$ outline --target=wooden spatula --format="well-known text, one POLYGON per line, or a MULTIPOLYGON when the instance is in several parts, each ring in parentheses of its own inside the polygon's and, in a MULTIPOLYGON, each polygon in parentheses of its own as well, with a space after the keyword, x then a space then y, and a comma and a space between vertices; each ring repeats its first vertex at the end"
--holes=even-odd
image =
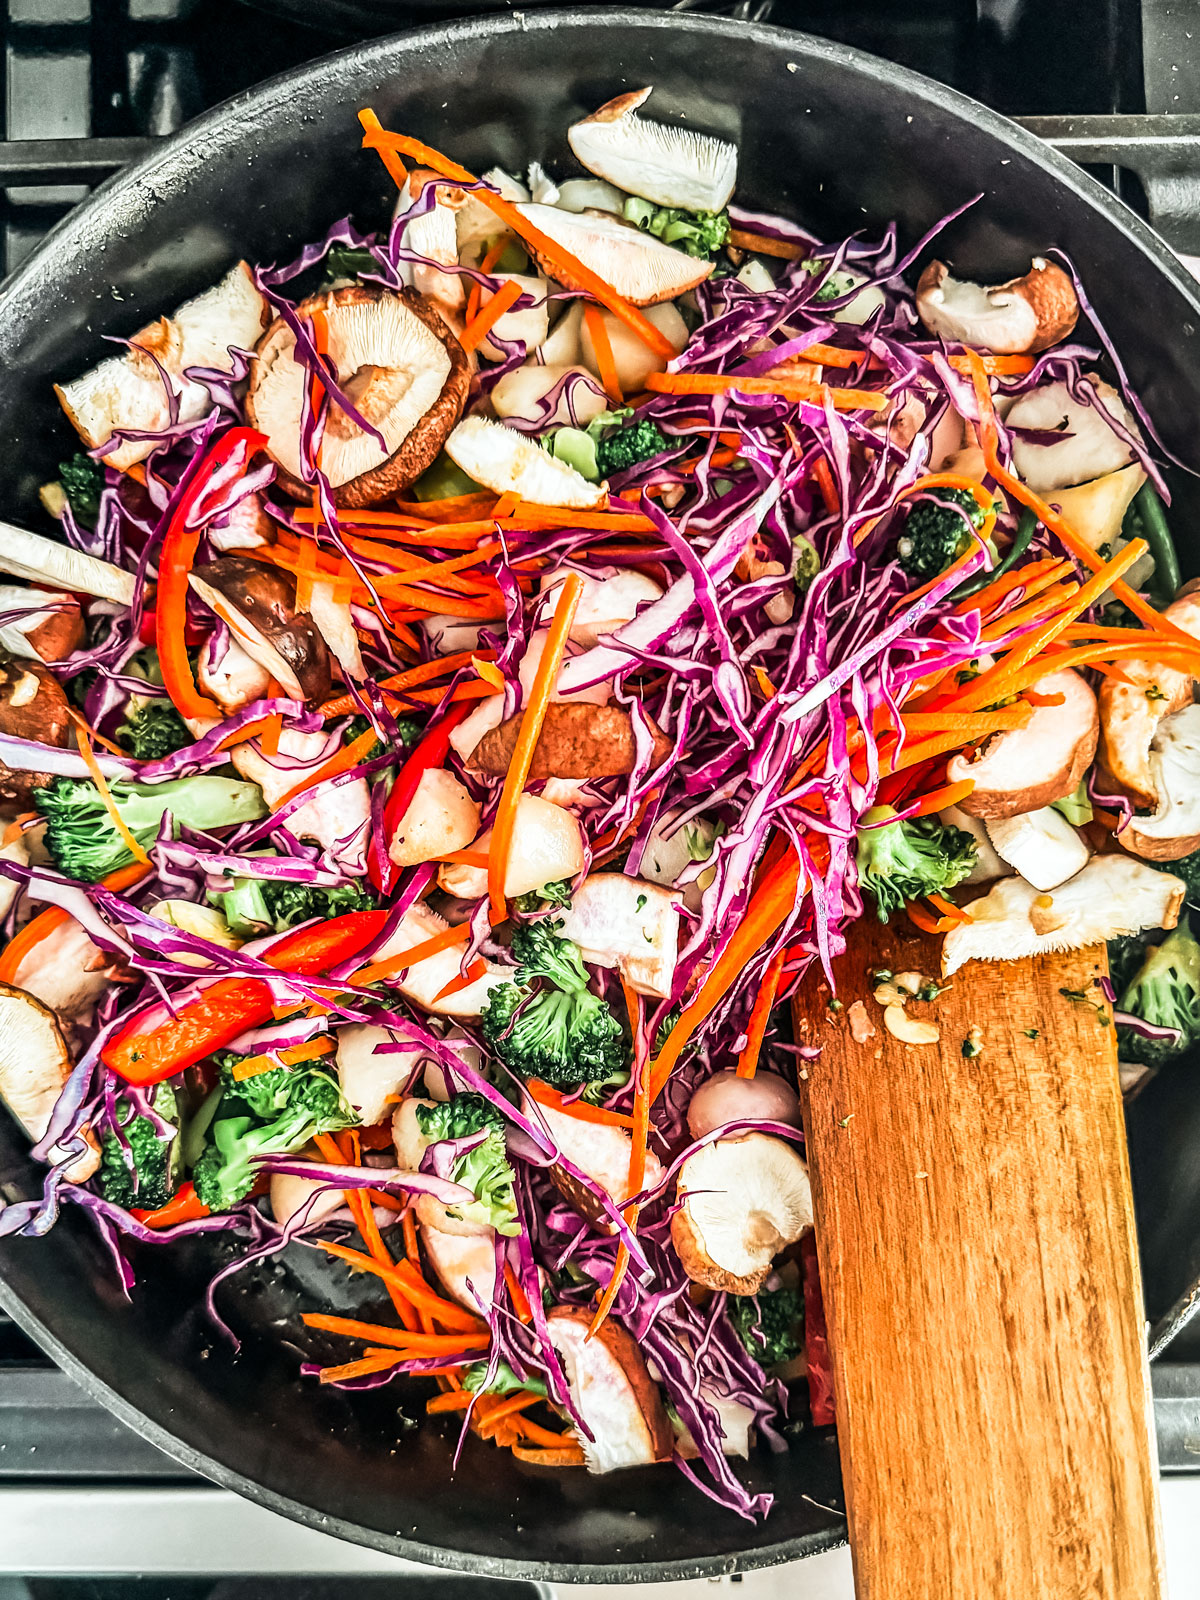
POLYGON ((805 1127, 814 1191, 816 1237, 834 1368, 838 1431, 858 1600, 1159 1600, 1164 1592, 1144 1318, 1114 1033, 1096 980, 1107 972, 1104 948, 1004 963, 970 962, 935 1002, 908 1008, 941 1028, 937 1044, 906 1045, 886 1030, 870 973, 879 968, 937 971, 937 945, 866 918, 856 925, 836 972, 841 1009, 827 1009, 828 989, 814 980, 796 1001, 797 1026, 823 1053, 807 1067, 805 1127), (980 1054, 962 1054, 969 1036, 982 1043, 980 1054))

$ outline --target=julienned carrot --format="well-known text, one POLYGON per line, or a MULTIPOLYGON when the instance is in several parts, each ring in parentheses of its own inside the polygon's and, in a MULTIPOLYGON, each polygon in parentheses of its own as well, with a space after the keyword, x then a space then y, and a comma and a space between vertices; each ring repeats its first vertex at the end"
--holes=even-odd
POLYGON ((550 1448, 529 1448, 517 1443, 510 1446, 514 1457, 527 1464, 555 1468, 567 1466, 585 1466, 586 1460, 582 1447, 576 1444, 570 1443, 550 1448))
MULTIPOLYGON (((479 269, 482 274, 491 274, 511 242, 513 236, 503 233, 493 244, 481 260, 479 269)), ((466 309, 466 323, 472 322, 478 313, 482 291, 481 285, 477 281, 472 283, 466 309)))
POLYGON ((506 917, 505 876, 516 813, 565 652, 571 626, 582 594, 583 580, 579 572, 570 572, 562 584, 543 652, 523 711, 521 726, 509 765, 493 824, 492 838, 489 849, 488 889, 494 921, 506 917))
POLYGON ((274 1056, 267 1054, 252 1055, 238 1058, 233 1066, 231 1074, 234 1080, 240 1082, 273 1069, 278 1065, 295 1065, 331 1053, 335 1048, 334 1041, 327 1036, 321 1036, 276 1052, 274 1056))
POLYGON ((487 966, 483 958, 477 958, 468 968, 466 973, 460 973, 444 985, 433 998, 435 1004, 468 988, 486 974, 487 966))
POLYGON ((973 610, 991 612, 1007 594, 1018 589, 1024 590, 1026 598, 1030 598, 1064 578, 1073 575, 1073 566, 1064 558, 1049 557, 1032 562, 1003 574, 953 607, 953 614, 960 615, 973 610))
MULTIPOLYGON (((69 918, 69 914, 58 906, 51 906, 33 918, 18 931, 0 954, 0 982, 12 984, 25 957, 44 939, 69 918)), ((115 893, 119 893, 144 879, 151 869, 145 864, 135 862, 114 871, 101 880, 101 886, 115 893)))
POLYGON ((729 243, 737 249, 745 250, 786 260, 799 260, 806 255, 806 247, 800 243, 783 240, 732 227, 729 234, 729 243))
POLYGON ((836 409, 881 411, 888 403, 888 397, 879 391, 839 388, 803 381, 791 382, 785 379, 733 376, 724 374, 676 373, 649 373, 644 385, 650 392, 669 394, 719 394, 734 391, 749 395, 771 395, 821 405, 828 396, 836 409))
MULTIPOLYGON (((383 690, 395 690, 423 684, 440 677, 450 675, 462 668, 471 666, 475 659, 491 661, 496 652, 481 650, 463 651, 440 657, 378 680, 378 687, 383 690)), ((351 695, 340 695, 324 704, 321 709, 326 720, 358 711, 358 701, 351 695)))
POLYGON ((935 918, 917 903, 910 902, 905 905, 906 914, 911 922, 922 931, 933 934, 947 932, 956 924, 951 918, 943 916, 935 918))
POLYGON ((389 1267, 371 1255, 328 1241, 320 1240, 320 1248, 357 1269, 393 1282, 415 1306, 421 1304, 447 1329, 470 1333, 485 1331, 485 1324, 463 1308, 436 1295, 406 1260, 389 1267))
POLYGON ((924 816, 958 805, 973 792, 976 783, 971 779, 964 779, 932 791, 923 796, 911 810, 905 807, 906 814, 915 817, 924 816))
POLYGON ((94 744, 98 744, 105 750, 123 760, 130 760, 128 752, 101 734, 73 707, 68 707, 68 716, 77 730, 82 730, 94 744))
POLYGON ((869 360, 868 352, 860 349, 844 348, 822 343, 817 343, 800 352, 798 359, 824 366, 840 368, 849 368, 869 360))
POLYGON ((652 1066, 650 1090, 651 1103, 656 1100, 692 1034, 704 1022, 757 951, 773 936, 792 912, 802 887, 800 861, 789 843, 781 860, 765 873, 751 897, 742 921, 702 982, 696 994, 680 1015, 652 1066))
POLYGON ((395 1367, 403 1360, 402 1356, 386 1352, 374 1352, 354 1361, 321 1369, 318 1375, 318 1381, 322 1384, 330 1384, 375 1374, 395 1367))
POLYGON ((343 747, 313 773, 298 781, 279 801, 277 807, 287 803, 296 796, 351 769, 366 759, 370 751, 378 741, 378 736, 373 726, 369 726, 348 745, 343 747))
POLYGON ((901 719, 907 732, 911 734, 944 732, 961 734, 964 739, 984 738, 993 733, 1023 727, 1028 721, 1031 713, 1028 705, 1019 704, 993 711, 970 713, 956 713, 952 705, 944 711, 902 713, 901 719))
POLYGON ((580 1121, 601 1125, 631 1129, 634 1124, 633 1116, 616 1112, 579 1100, 565 1101, 562 1093, 538 1079, 528 1079, 525 1085, 526 1092, 535 1103, 580 1121))
POLYGON ((840 499, 828 460, 823 454, 817 458, 814 464, 813 474, 819 488, 825 508, 828 514, 836 516, 840 510, 840 499))
POLYGON ((1035 596, 985 625, 981 630, 980 636, 981 642, 990 643, 1030 623, 1044 619, 1060 607, 1071 602, 1080 586, 1074 579, 1050 585, 1035 596))
POLYGON ((602 311, 594 305, 587 305, 584 310, 584 321, 592 346, 601 383, 614 407, 621 407, 625 403, 617 372, 615 359, 602 311))
POLYGON ((136 861, 147 867, 151 865, 150 857, 129 829, 112 798, 106 778, 94 754, 87 734, 82 727, 77 727, 76 734, 80 753, 98 791, 106 811, 130 853, 136 861))
MULTIPOLYGON (((405 1329, 412 1332, 422 1325, 411 1302, 393 1279, 394 1264, 376 1225, 370 1198, 360 1189, 352 1188, 344 1191, 345 1199, 369 1253, 369 1257, 382 1269, 381 1274, 394 1308, 405 1329)), ((347 1156, 335 1135, 318 1135, 314 1141, 327 1162, 334 1165, 347 1165, 347 1156)))
POLYGON ((778 990, 783 967, 788 952, 786 946, 776 953, 766 969, 748 1021, 746 1043, 739 1055, 736 1071, 738 1077, 754 1078, 762 1044, 778 990))
POLYGON ((444 1392, 429 1398, 426 1403, 426 1413, 430 1415, 467 1409, 477 1400, 474 1391, 461 1389, 444 1392))
POLYGON ((323 1331, 372 1342, 385 1347, 397 1349, 410 1356, 431 1356, 465 1354, 487 1348, 491 1338, 488 1333, 470 1334, 455 1333, 444 1335, 415 1333, 409 1331, 321 1313, 305 1313, 302 1319, 307 1326, 323 1331))
MULTIPOLYGON (((665 360, 673 359, 676 351, 664 334, 606 283, 561 245, 533 225, 516 206, 485 186, 474 189, 475 197, 487 206, 521 239, 534 247, 535 252, 555 267, 565 270, 571 285, 592 295, 622 320, 648 347, 665 360)), ((468 171, 420 141, 383 130, 373 112, 363 111, 358 114, 364 130, 363 146, 380 151, 397 151, 461 184, 475 186, 480 182, 468 171)))
POLYGON ((972 920, 969 910, 959 907, 942 895, 935 893, 931 893, 926 897, 929 903, 955 926, 972 920))
POLYGON ((527 1325, 532 1322, 532 1313, 524 1290, 511 1266, 505 1262, 503 1277, 512 1303, 514 1313, 520 1322, 527 1325))
POLYGON ((470 923, 462 923, 451 927, 422 941, 406 950, 379 961, 372 962, 359 969, 352 975, 350 982, 356 986, 365 986, 390 977, 426 958, 467 940, 470 932, 470 923))
MULTIPOLYGON (((642 997, 633 991, 623 974, 621 984, 635 1044, 635 1096, 627 1190, 632 1195, 639 1193, 643 1184, 648 1153, 650 1097, 650 1066, 646 1044, 643 1036, 644 1012, 642 997)), ((599 1331, 614 1305, 628 1268, 630 1256, 626 1241, 623 1237, 619 1242, 612 1275, 600 1298, 586 1337, 589 1341, 599 1331)), ((636 1229, 641 1207, 635 1202, 624 1205, 621 1211, 630 1228, 636 1229)))
POLYGON ((426 526, 434 526, 439 522, 460 517, 464 511, 477 507, 486 508, 491 506, 496 498, 494 492, 482 489, 464 494, 427 501, 407 501, 398 497, 394 503, 398 509, 397 513, 376 511, 348 512, 343 515, 351 522, 361 519, 369 522, 375 518, 380 520, 395 519, 397 514, 419 520, 426 526))
POLYGON ((493 295, 488 302, 464 328, 457 338, 465 351, 471 352, 486 340, 493 327, 510 309, 522 292, 521 285, 515 278, 511 278, 493 295))
MULTIPOLYGON (((1017 376, 1024 375, 1031 371, 1035 363, 1033 357, 1026 355, 1004 355, 988 354, 979 356, 987 373, 992 376, 1017 376)), ((949 365, 956 371, 966 376, 971 376, 971 364, 965 356, 950 356, 949 365)))
POLYGON ((476 1431, 479 1437, 486 1440, 492 1438, 506 1421, 537 1404, 542 1403, 544 1397, 532 1391, 522 1391, 508 1396, 487 1408, 486 1414, 479 1417, 476 1431))

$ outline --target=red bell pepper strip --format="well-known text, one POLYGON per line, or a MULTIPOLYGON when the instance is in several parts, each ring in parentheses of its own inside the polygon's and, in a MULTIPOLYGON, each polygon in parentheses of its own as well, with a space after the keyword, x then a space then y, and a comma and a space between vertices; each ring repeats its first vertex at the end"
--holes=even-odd
POLYGON ((391 843, 425 772, 442 766, 450 747, 449 735, 473 707, 471 702, 462 702, 451 706, 443 717, 421 739, 399 769, 384 810, 382 852, 372 852, 368 864, 368 875, 377 891, 388 893, 397 874, 388 857, 391 843))
POLYGON ((132 1209, 131 1214, 135 1220, 154 1230, 166 1229, 182 1223, 200 1219, 211 1214, 209 1208, 200 1200, 192 1183, 187 1181, 172 1198, 161 1207, 151 1210, 132 1209))
POLYGON ((220 477, 221 493, 228 486, 224 471, 241 451, 246 466, 254 452, 265 447, 266 437, 252 428, 236 427, 221 436, 201 462, 169 520, 159 558, 159 574, 155 608, 156 642, 164 686, 176 708, 184 718, 221 720, 221 709, 197 691, 187 654, 186 611, 190 571, 197 550, 204 513, 203 500, 220 477))
MULTIPOLYGON (((144 1015, 107 1043, 101 1052, 104 1063, 127 1082, 140 1086, 152 1085, 174 1075, 229 1044, 239 1033, 272 1020, 274 1003, 268 983, 255 977, 233 977, 216 981, 201 994, 147 1031, 144 1015)), ((300 930, 280 941, 262 956, 265 965, 310 978, 361 952, 383 929, 388 913, 383 909, 356 912, 300 930)))

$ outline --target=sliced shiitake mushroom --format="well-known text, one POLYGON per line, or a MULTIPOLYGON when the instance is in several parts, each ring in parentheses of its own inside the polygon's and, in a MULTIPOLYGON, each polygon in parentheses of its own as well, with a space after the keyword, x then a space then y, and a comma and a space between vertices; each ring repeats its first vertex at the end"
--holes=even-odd
MULTIPOLYGON (((41 662, 17 658, 0 649, 0 733, 57 748, 66 747, 71 723, 66 694, 51 670, 41 662)), ((33 791, 49 782, 49 774, 0 766, 0 803, 27 810, 33 803, 33 791)))
POLYGON ((653 87, 623 93, 568 129, 568 142, 579 161, 591 172, 624 190, 663 206, 696 211, 720 211, 727 205, 736 181, 738 153, 735 145, 685 126, 664 124, 636 115, 650 95, 653 87))
POLYGON ((188 579, 196 594, 226 623, 242 650, 278 681, 290 698, 316 702, 327 697, 331 686, 329 653, 323 637, 309 616, 296 610, 296 582, 291 574, 241 555, 228 555, 193 570, 188 579))
POLYGON ((959 804, 964 811, 985 819, 1010 817, 1039 809, 1072 793, 1092 762, 1100 730, 1095 693, 1079 674, 1069 669, 1048 675, 1034 686, 1039 696, 1063 698, 1059 705, 1036 705, 1025 727, 992 736, 974 759, 964 754, 954 756, 947 766, 947 780, 952 783, 970 779, 976 787, 959 804))
POLYGON ((15 613, 29 608, 28 613, 0 627, 0 646, 18 656, 51 662, 63 660, 84 642, 85 630, 79 597, 64 592, 0 584, 0 613, 15 613), (46 605, 46 610, 36 610, 37 605, 46 605))
MULTIPOLYGON (((1151 760, 1152 745, 1164 720, 1193 703, 1193 675, 1150 657, 1121 661, 1121 678, 1104 676, 1098 692, 1100 727, 1100 760, 1107 773, 1138 807, 1156 807, 1160 798, 1151 760)), ((1165 619, 1184 632, 1200 637, 1200 592, 1183 592, 1164 612, 1165 619)))
MULTIPOLYGON (((692 257, 632 225, 605 213, 570 213, 551 206, 530 203, 517 206, 526 220, 611 286, 632 305, 647 306, 674 299, 708 279, 714 263, 703 258, 692 257)), ((545 275, 569 289, 583 290, 587 288, 558 257, 540 253, 535 244, 531 249, 545 275)))
MULTIPOLYGON (((529 776, 534 781, 553 777, 585 779, 632 773, 636 757, 636 741, 630 714, 619 707, 562 701, 549 704, 533 756, 529 776)), ((483 736, 472 753, 470 764, 475 769, 498 777, 507 773, 525 714, 520 711, 483 736)), ((658 766, 673 747, 671 741, 655 727, 652 766, 658 766)))
POLYGON ((1142 858, 1157 861, 1179 860, 1200 848, 1200 705, 1191 704, 1166 717, 1159 725, 1150 751, 1150 771, 1158 802, 1152 815, 1132 815, 1116 834, 1119 842, 1142 858))
POLYGON ((755 1294, 769 1273, 776 1255, 812 1225, 813 1209, 807 1166, 793 1148, 782 1140, 758 1132, 734 1138, 719 1139, 693 1153, 682 1163, 677 1182, 678 1205, 671 1222, 672 1243, 689 1278, 711 1289, 741 1295, 755 1294))
POLYGON ((935 337, 998 354, 1036 353, 1062 341, 1073 330, 1079 314, 1079 300, 1069 274, 1051 261, 1036 256, 1026 274, 993 288, 954 278, 943 261, 931 261, 921 274, 916 293, 916 308, 923 324, 935 337))
POLYGON ((593 508, 607 499, 604 486, 590 482, 566 462, 552 456, 529 437, 484 417, 472 416, 460 421, 446 440, 446 450, 451 459, 470 479, 498 494, 513 493, 532 503, 579 509, 593 508))
POLYGON ((560 1356, 574 1406, 593 1438, 579 1437, 589 1471, 597 1474, 668 1459, 673 1449, 673 1431, 659 1391, 634 1338, 610 1314, 594 1337, 588 1338, 593 1314, 584 1308, 556 1306, 547 1315, 548 1336, 560 1356))
MULTIPOLYGON (((406 489, 432 464, 465 405, 471 375, 463 349, 432 305, 414 291, 359 283, 311 297, 296 308, 301 320, 322 312, 327 328, 327 354, 337 370, 339 385, 364 419, 385 439, 384 448, 336 405, 330 405, 322 441, 321 464, 338 505, 351 508, 373 505, 406 489)), ((282 318, 271 325, 258 347, 245 408, 248 420, 267 436, 267 450, 277 464, 279 487, 298 500, 310 494, 302 473, 300 424, 304 392, 310 380, 307 368, 295 360, 295 338, 282 318)))
MULTIPOLYGON (((69 1053, 54 1013, 23 989, 0 982, 0 1097, 34 1143, 45 1137, 56 1103, 72 1071, 69 1053)), ((72 1182, 83 1182, 95 1172, 100 1157, 92 1136, 85 1134, 87 1148, 67 1171, 72 1182)))
POLYGON ((562 914, 562 935, 579 945, 584 961, 618 970, 635 991, 662 999, 671 994, 677 957, 680 895, 646 879, 619 872, 592 872, 573 893, 570 906, 562 914))

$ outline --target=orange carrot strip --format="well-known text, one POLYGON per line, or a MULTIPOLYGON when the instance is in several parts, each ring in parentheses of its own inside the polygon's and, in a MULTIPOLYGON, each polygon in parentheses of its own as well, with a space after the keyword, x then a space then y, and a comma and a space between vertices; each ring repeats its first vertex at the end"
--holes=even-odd
POLYGON ((745 250, 786 260, 798 260, 806 255, 805 247, 801 244, 758 234, 748 230, 731 228, 728 242, 737 249, 745 250))
POLYGON ((560 1468, 570 1466, 583 1466, 587 1463, 583 1450, 580 1446, 571 1443, 547 1448, 528 1448, 521 1444, 516 1443, 511 1446, 513 1456, 526 1464, 551 1468, 560 1468))
POLYGON ((562 1093, 539 1079, 533 1078, 527 1080, 524 1086, 530 1098, 538 1104, 579 1121, 602 1125, 630 1129, 635 1125, 631 1115, 620 1113, 579 1100, 566 1101, 562 1093))
MULTIPOLYGON (((475 190, 475 197, 490 208, 523 241, 533 246, 537 254, 567 276, 559 279, 592 295, 622 320, 655 353, 668 360, 677 353, 664 334, 606 283, 561 245, 530 223, 517 206, 485 187, 475 190)), ((461 184, 472 185, 479 182, 470 172, 415 139, 382 131, 373 113, 360 111, 360 121, 364 129, 363 146, 381 151, 395 150, 461 184)))
POLYGON ((94 754, 89 738, 83 727, 76 727, 76 734, 81 755, 113 824, 128 849, 138 862, 147 867, 151 865, 150 857, 126 825, 111 795, 107 781, 94 754))
POLYGON ((458 336, 459 342, 467 353, 475 350, 486 338, 498 320, 509 311, 516 299, 520 297, 523 289, 516 279, 508 279, 458 336))
POLYGON ((457 1333, 447 1335, 423 1334, 321 1313, 304 1313, 302 1319, 307 1326, 352 1338, 372 1341, 384 1347, 398 1349, 408 1356, 429 1356, 466 1354, 487 1348, 491 1338, 488 1333, 466 1335, 457 1333))
POLYGON ((906 914, 911 922, 922 931, 933 934, 945 932, 954 924, 946 917, 934 918, 915 902, 908 902, 905 907, 906 914))
POLYGON ((855 349, 848 349, 823 343, 817 343, 800 352, 799 359, 825 366, 839 368, 850 368, 869 359, 867 351, 855 349))
POLYGON ((312 774, 307 776, 291 788, 278 802, 278 806, 282 806, 298 795, 328 780, 348 771, 367 758, 368 753, 379 739, 374 727, 368 727, 364 732, 356 737, 348 746, 344 746, 312 774))
POLYGON ((646 388, 655 393, 678 394, 718 394, 734 391, 749 395, 777 395, 790 400, 822 404, 828 396, 836 409, 881 411, 888 403, 888 396, 878 391, 837 388, 817 383, 771 378, 739 377, 722 374, 674 373, 649 373, 645 380, 646 388))
POLYGON ((504 1271, 504 1280, 518 1320, 527 1325, 532 1322, 532 1313, 524 1290, 511 1266, 505 1262, 504 1271))
POLYGON ((97 743, 107 751, 123 760, 131 759, 128 752, 124 750, 101 734, 73 707, 68 707, 68 715, 78 732, 81 731, 87 735, 93 743, 97 743))
POLYGON ((543 1397, 531 1391, 522 1391, 506 1397, 497 1404, 489 1408, 486 1417, 481 1419, 477 1431, 479 1437, 486 1440, 494 1437, 506 1420, 518 1415, 532 1406, 542 1402, 543 1397))
MULTIPOLYGON (((378 152, 385 169, 399 190, 405 190, 408 180, 407 170, 397 154, 389 147, 380 147, 378 152)), ((359 112, 359 120, 364 129, 372 132, 383 131, 374 110, 365 109, 359 112)))
POLYGON ((435 1003, 462 991, 474 984, 487 971, 486 962, 481 958, 477 958, 470 966, 465 974, 461 973, 442 987, 434 998, 435 1003))
MULTIPOLYGON (((1026 355, 1009 355, 981 354, 980 358, 987 373, 993 376, 1021 376, 1031 371, 1035 363, 1033 357, 1026 355)), ((956 371, 965 376, 971 376, 971 364, 966 356, 950 356, 949 365, 956 371)))
POLYGON ((322 1384, 329 1384, 374 1374, 395 1367, 402 1361, 404 1357, 384 1352, 370 1353, 357 1360, 340 1365, 321 1369, 317 1380, 322 1384))
POLYGON ((840 499, 829 462, 825 456, 821 456, 815 462, 813 471, 827 512, 831 515, 837 515, 840 510, 840 499))
MULTIPOLYGON (((513 238, 510 234, 505 233, 494 243, 481 260, 479 271, 484 274, 491 274, 513 238)), ((468 299, 465 321, 469 324, 478 313, 482 291, 481 284, 473 281, 468 299)))
POLYGON ((995 732, 1010 730, 1026 726, 1031 712, 1020 704, 995 711, 956 714, 951 706, 946 712, 904 712, 901 719, 908 733, 955 732, 962 734, 964 739, 983 738, 995 732))
POLYGON ((957 805, 971 794, 975 786, 974 779, 964 779, 932 791, 923 796, 909 814, 913 816, 925 816, 957 805))
POLYGON ((1006 594, 1018 588, 1024 589, 1026 598, 1030 598, 1063 578, 1073 576, 1073 568, 1065 558, 1047 557, 1014 569, 993 580, 984 588, 957 603, 953 608, 954 614, 959 615, 972 610, 992 610, 1006 594))
POLYGON ((428 1399, 426 1405, 426 1414, 436 1414, 468 1409, 475 1400, 475 1394, 471 1391, 461 1389, 441 1393, 428 1399))
POLYGON ((453 1303, 436 1295, 406 1260, 389 1266, 370 1255, 330 1241, 318 1241, 322 1249, 360 1270, 393 1282, 403 1295, 415 1305, 423 1302, 427 1310, 448 1329, 471 1333, 486 1331, 482 1320, 453 1303))
POLYGON ((318 572, 318 549, 314 541, 302 538, 299 542, 298 558, 300 567, 296 573, 296 588, 295 611, 306 612, 310 609, 313 595, 314 580, 318 572))
POLYGON ((570 572, 562 584, 543 652, 523 713, 521 727, 508 769, 494 820, 489 853, 488 886, 493 918, 501 921, 507 914, 504 886, 507 863, 518 803, 528 776, 537 743, 565 653, 570 628, 582 594, 583 580, 578 572, 570 572))
POLYGON ((764 974, 761 987, 756 996, 748 1023, 746 1043, 739 1055, 736 1071, 739 1078, 754 1078, 763 1040, 778 990, 787 950, 785 946, 780 949, 772 959, 764 974))
POLYGON ((316 1059, 333 1051, 335 1047, 334 1042, 327 1037, 319 1037, 277 1052, 277 1060, 267 1053, 238 1058, 233 1067, 231 1075, 235 1081, 242 1081, 274 1069, 278 1065, 294 1065, 307 1060, 316 1059))
POLYGON ((463 923, 447 929, 416 944, 409 949, 380 961, 370 963, 357 970, 349 981, 356 986, 366 986, 402 971, 431 955, 466 941, 470 932, 469 923, 463 923))
POLYGON ((929 903, 953 924, 958 925, 972 920, 968 911, 959 907, 940 894, 932 893, 926 897, 929 903))
POLYGON ((614 407, 621 407, 625 403, 617 372, 616 364, 610 340, 601 309, 589 304, 584 309, 584 322, 590 337, 602 386, 614 407))

